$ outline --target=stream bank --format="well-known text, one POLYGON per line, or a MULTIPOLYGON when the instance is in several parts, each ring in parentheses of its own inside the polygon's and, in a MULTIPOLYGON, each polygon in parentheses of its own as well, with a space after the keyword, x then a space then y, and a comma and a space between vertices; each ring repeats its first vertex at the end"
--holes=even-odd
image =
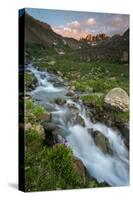
POLYGON ((61 80, 55 75, 46 71, 39 71, 31 65, 29 65, 28 68, 34 75, 38 81, 37 87, 31 92, 32 97, 35 99, 38 104, 44 107, 47 111, 52 113, 52 122, 58 126, 58 139, 63 142, 67 143, 67 145, 71 147, 73 151, 74 156, 80 159, 83 163, 89 174, 94 177, 100 182, 106 182, 110 185, 128 185, 128 152, 124 144, 123 138, 118 130, 111 129, 104 124, 99 122, 93 123, 90 118, 90 117, 86 115, 86 108, 80 99, 73 100, 72 96, 70 96, 70 89, 68 92, 68 87, 63 85, 63 79, 61 80), (119 172, 119 165, 122 169, 123 173, 121 175, 119 172), (86 153, 91 151, 92 155, 89 155, 86 153), (59 99, 64 99, 60 101, 59 99), (104 169, 105 169, 106 167, 106 173, 104 169))

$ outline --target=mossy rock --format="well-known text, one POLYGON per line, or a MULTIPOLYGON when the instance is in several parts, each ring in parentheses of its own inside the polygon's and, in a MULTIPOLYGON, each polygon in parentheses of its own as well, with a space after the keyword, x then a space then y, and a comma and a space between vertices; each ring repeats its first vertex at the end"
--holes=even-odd
POLYGON ((24 76, 24 80, 25 86, 26 91, 30 91, 34 89, 35 88, 37 84, 37 80, 34 75, 30 72, 25 72, 24 76))
POLYGON ((39 124, 37 125, 32 125, 30 129, 29 127, 29 129, 25 131, 25 144, 27 149, 31 151, 36 152, 42 149, 45 137, 45 133, 43 127, 39 124))
POLYGON ((81 98, 86 105, 91 106, 98 109, 98 110, 102 111, 104 108, 104 96, 100 95, 93 94, 86 96, 81 96, 81 98))
POLYGON ((41 122, 43 114, 45 113, 45 109, 41 106, 37 105, 32 99, 25 99, 25 121, 26 123, 31 122, 29 123, 34 124, 40 122, 41 122))

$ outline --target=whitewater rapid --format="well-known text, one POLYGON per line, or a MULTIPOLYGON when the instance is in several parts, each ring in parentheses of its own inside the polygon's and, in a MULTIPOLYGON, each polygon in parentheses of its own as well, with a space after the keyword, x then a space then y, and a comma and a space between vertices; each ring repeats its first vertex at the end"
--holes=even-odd
POLYGON ((68 144, 72 149, 74 156, 78 157, 84 164, 89 174, 97 179, 98 182, 106 182, 112 186, 124 186, 129 185, 129 168, 128 151, 125 145, 122 137, 120 132, 109 127, 102 123, 92 123, 89 117, 86 116, 86 111, 84 106, 81 100, 73 101, 71 97, 66 95, 68 92, 68 87, 62 86, 59 82, 56 87, 54 83, 58 80, 57 76, 46 71, 40 71, 31 64, 29 64, 28 69, 34 74, 38 81, 38 86, 31 93, 32 97, 41 105, 45 107, 45 109, 52 113, 52 118, 53 122, 57 124, 63 131, 63 135, 59 136, 62 141, 66 140, 68 144), (101 132, 107 139, 110 145, 112 153, 105 153, 96 145, 91 131, 92 129, 101 132), (77 113, 83 118, 85 126, 82 126, 74 121, 75 120, 77 113), (55 103, 55 99, 62 98, 67 101, 63 105, 59 105, 55 103), (76 108, 76 114, 69 108, 73 106, 76 108))

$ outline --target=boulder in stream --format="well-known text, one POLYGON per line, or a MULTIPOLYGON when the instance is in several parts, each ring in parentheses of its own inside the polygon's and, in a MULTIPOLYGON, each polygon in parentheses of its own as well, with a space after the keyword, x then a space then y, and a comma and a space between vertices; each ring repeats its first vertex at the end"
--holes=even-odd
POLYGON ((129 109, 129 97, 128 95, 123 89, 119 88, 112 88, 114 89, 110 90, 108 94, 106 95, 104 100, 107 107, 113 109, 120 111, 127 112, 129 109))
POLYGON ((110 153, 111 151, 110 145, 108 139, 99 131, 94 131, 93 134, 94 140, 97 146, 105 153, 110 153))
POLYGON ((50 122, 46 123, 48 122, 44 122, 43 125, 43 126, 46 132, 47 131, 52 132, 56 130, 57 129, 57 125, 54 123, 50 122))
POLYGON ((84 127, 85 127, 85 123, 84 120, 81 115, 77 114, 76 119, 76 123, 84 127))
POLYGON ((73 158, 74 164, 74 168, 75 170, 80 176, 85 177, 85 169, 84 165, 82 161, 75 157, 73 158))
POLYGON ((62 106, 63 105, 67 102, 66 101, 64 98, 57 98, 55 101, 55 103, 62 106))

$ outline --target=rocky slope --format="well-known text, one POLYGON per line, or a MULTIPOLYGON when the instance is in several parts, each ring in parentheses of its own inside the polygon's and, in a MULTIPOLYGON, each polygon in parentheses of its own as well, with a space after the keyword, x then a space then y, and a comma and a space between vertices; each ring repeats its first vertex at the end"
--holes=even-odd
MULTIPOLYGON (((126 30, 122 36, 118 35, 115 35, 111 37, 104 37, 104 39, 98 40, 94 39, 93 41, 93 38, 91 44, 90 42, 90 47, 82 50, 78 50, 80 51, 79 53, 81 56, 81 60, 84 59, 89 61, 96 60, 104 60, 119 61, 127 63, 129 62, 129 30, 130 29, 126 30)), ((86 42, 86 44, 88 43, 88 39, 86 38, 80 41, 85 44, 86 42)))
MULTIPOLYGON (((28 43, 35 44, 39 44, 45 46, 50 46, 63 47, 67 45, 72 48, 78 48, 79 44, 80 43, 76 40, 72 38, 64 38, 60 35, 59 35, 53 31, 50 25, 48 24, 35 19, 27 13, 26 12, 24 16, 25 18, 25 42, 28 43)), ((22 15, 21 17, 23 17, 22 15)))
POLYGON ((57 34, 53 32, 52 28, 47 23, 41 22, 40 21, 35 19, 29 15, 30 14, 25 13, 25 42, 28 43, 34 43, 43 45, 48 44, 54 44, 52 43, 60 41, 61 37, 57 34))

